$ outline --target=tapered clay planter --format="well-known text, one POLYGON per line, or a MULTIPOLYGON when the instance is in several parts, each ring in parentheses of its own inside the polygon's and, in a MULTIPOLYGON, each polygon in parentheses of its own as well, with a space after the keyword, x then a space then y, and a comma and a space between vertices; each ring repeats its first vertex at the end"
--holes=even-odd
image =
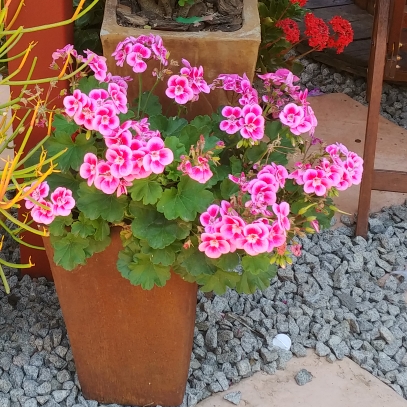
MULTIPOLYGON (((25 50, 31 41, 37 44, 30 53, 25 64, 12 80, 25 80, 31 67, 34 57, 38 59, 31 79, 39 79, 56 76, 59 72, 49 69, 52 61, 52 53, 58 48, 62 48, 69 43, 73 45, 73 23, 46 30, 24 33, 20 40, 8 53, 8 58, 19 54, 25 50)), ((27 28, 35 27, 67 20, 73 16, 72 0, 26 0, 15 22, 11 28, 16 29, 21 26, 27 28)), ((28 263, 30 259, 36 265, 28 269, 21 269, 21 274, 28 274, 34 277, 45 277, 50 280, 52 277, 47 257, 44 251, 33 249, 24 245, 20 245, 21 263, 28 263)), ((46 136, 47 127, 34 127, 29 139, 24 153, 28 152, 46 136)), ((52 90, 49 98, 50 106, 63 107, 62 99, 59 95, 62 89, 68 89, 68 82, 59 82, 56 87, 52 90)), ((38 246, 42 245, 42 237, 27 231, 23 236, 25 242, 38 246)), ((20 0, 13 0, 10 5, 7 21, 11 22, 20 3, 20 0)), ((18 58, 8 62, 8 69, 10 73, 15 72, 21 63, 22 58, 18 58)), ((20 221, 26 221, 27 214, 32 219, 23 204, 18 211, 18 217, 20 221)), ((11 86, 12 97, 17 97, 20 93, 22 86, 11 86)), ((20 147, 24 134, 15 139, 16 151, 20 147)), ((16 111, 16 116, 21 119, 25 115, 26 111, 22 109, 16 111)), ((44 98, 49 88, 48 84, 38 85, 44 89, 44 98)), ((27 88, 34 93, 34 84, 27 88)), ((31 121, 28 117, 26 124, 31 121)))
POLYGON ((146 291, 134 286, 120 275, 116 268, 117 254, 122 248, 118 227, 112 230, 112 243, 106 250, 91 257, 84 266, 80 266, 70 273, 52 262, 53 251, 48 239, 43 240, 49 258, 57 292, 65 321, 81 386, 85 397, 96 400, 104 404, 112 403, 143 406, 148 405, 177 406, 182 403, 185 390, 192 348, 197 292, 197 285, 183 281, 178 275, 173 274, 165 287, 146 291))
MULTIPOLYGON (((119 42, 130 36, 135 37, 151 33, 162 36, 164 45, 170 53, 170 59, 178 60, 181 66, 181 59, 185 58, 194 66, 203 65, 205 78, 209 83, 220 74, 224 73, 247 74, 249 78, 253 77, 257 60, 259 44, 261 40, 260 25, 257 0, 244 0, 243 17, 243 25, 241 29, 234 32, 173 32, 141 29, 129 27, 123 27, 117 24, 116 17, 116 7, 119 0, 106 0, 105 12, 101 32, 101 37, 104 55, 107 59, 108 69, 114 74, 124 76, 128 75, 134 78, 137 76, 127 64, 122 67, 117 67, 115 61, 111 56, 119 42)), ((207 95, 200 95, 200 100, 192 104, 189 113, 192 118, 198 114, 210 114, 216 111, 219 106, 229 103, 225 93, 219 90, 207 95)), ((143 75, 143 90, 150 90, 156 79, 151 74, 152 67, 158 67, 150 61, 147 70, 143 75)), ((159 96, 163 105, 168 104, 168 99, 164 94, 166 86, 166 81, 160 83, 154 93, 159 96)), ((129 86, 129 101, 134 100, 138 94, 138 80, 133 80, 129 86)), ((180 67, 170 67, 177 74, 180 67)))

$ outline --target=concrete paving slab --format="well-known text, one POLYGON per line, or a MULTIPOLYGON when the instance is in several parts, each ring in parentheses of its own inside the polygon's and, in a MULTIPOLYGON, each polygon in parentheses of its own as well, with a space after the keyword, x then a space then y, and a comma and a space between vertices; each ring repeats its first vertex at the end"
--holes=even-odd
POLYGON ((217 394, 199 403, 196 407, 230 407, 234 405, 222 398, 225 394, 235 391, 240 391, 242 396, 239 406, 244 407, 387 407, 407 407, 407 401, 400 396, 396 392, 369 373, 347 358, 332 364, 310 352, 306 358, 293 358, 288 364, 286 370, 278 372, 272 376, 261 373, 257 373, 253 376, 231 387, 228 391, 217 394), (306 369, 314 376, 311 382, 301 386, 296 383, 294 377, 302 369, 306 369))
MULTIPOLYGON (((367 113, 367 107, 355 101, 345 94, 329 94, 309 98, 318 120, 318 124, 315 135, 329 144, 337 142, 341 142, 351 150, 362 156, 363 152, 367 113)), ((375 164, 376 168, 381 169, 407 171, 407 130, 380 116, 377 149, 375 164)), ((407 194, 378 191, 372 191, 371 212, 375 212, 386 206, 403 204, 407 198, 407 194)), ((359 186, 353 186, 349 190, 342 192, 335 202, 341 210, 353 214, 357 211, 359 192, 359 186)))

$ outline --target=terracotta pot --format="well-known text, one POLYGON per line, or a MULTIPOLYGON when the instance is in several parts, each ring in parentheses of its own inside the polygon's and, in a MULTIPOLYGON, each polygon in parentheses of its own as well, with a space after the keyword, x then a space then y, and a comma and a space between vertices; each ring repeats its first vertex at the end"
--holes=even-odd
MULTIPOLYGON (((105 12, 101 32, 101 37, 104 55, 107 59, 109 70, 116 75, 137 77, 136 75, 126 63, 123 67, 117 67, 112 55, 118 43, 129 36, 145 35, 151 33, 159 35, 163 38, 164 45, 171 54, 170 59, 178 60, 181 65, 181 59, 185 58, 194 66, 203 65, 205 79, 210 82, 220 74, 225 73, 247 74, 249 78, 253 78, 257 59, 259 45, 261 40, 260 29, 260 23, 257 6, 258 0, 244 0, 243 19, 243 25, 240 30, 233 32, 172 32, 156 30, 149 30, 118 26, 116 19, 116 7, 119 0, 106 0, 105 12)), ((190 113, 191 117, 197 114, 210 114, 216 111, 219 106, 228 103, 225 92, 217 90, 208 95, 201 95, 199 101, 192 104, 190 113)), ((143 89, 147 90, 151 88, 156 79, 151 74, 152 68, 156 66, 151 60, 149 66, 143 77, 143 89)), ((168 104, 169 99, 165 96, 166 82, 161 82, 154 93, 160 96, 162 104, 168 104)), ((133 101, 138 95, 138 80, 133 80, 129 87, 129 100, 133 101)), ((173 72, 178 72, 178 67, 172 67, 173 72)))
POLYGON ((182 403, 185 390, 192 348, 197 292, 197 285, 186 282, 173 273, 165 287, 145 291, 138 287, 132 286, 128 280, 124 279, 116 269, 117 254, 122 248, 118 227, 112 230, 112 242, 108 249, 91 257, 85 266, 80 266, 71 272, 64 270, 52 261, 53 251, 48 239, 44 239, 44 244, 49 257, 55 284, 67 329, 80 382, 85 397, 96 400, 104 404, 115 403, 125 405, 151 405, 176 406, 182 403))
MULTIPOLYGON (((23 34, 22 39, 9 51, 8 58, 17 55, 25 50, 30 42, 38 42, 30 53, 26 63, 13 80, 25 80, 29 71, 34 57, 38 57, 32 79, 40 79, 55 76, 56 72, 49 68, 52 59, 51 55, 57 48, 61 48, 70 43, 73 44, 73 24, 67 25, 47 30, 23 34)), ((26 28, 48 24, 66 20, 72 16, 73 12, 72 0, 25 0, 20 13, 12 29, 22 26, 26 28)), ((29 269, 22 269, 22 274, 28 274, 34 277, 45 277, 53 279, 45 252, 20 245, 21 263, 28 263, 30 258, 36 265, 29 269)), ((25 152, 27 152, 46 136, 46 127, 35 127, 29 139, 25 152)), ((57 87, 52 91, 49 100, 52 100, 52 106, 62 107, 62 98, 57 97, 63 88, 67 88, 68 84, 59 83, 57 87)), ((24 241, 37 246, 42 246, 42 238, 27 231, 24 235, 24 241)), ((12 20, 20 0, 13 0, 10 5, 10 10, 8 16, 8 21, 12 20)), ((14 72, 21 62, 21 57, 8 62, 9 72, 14 72)), ((18 212, 18 218, 22 221, 26 219, 26 211, 23 205, 18 212)), ((14 97, 19 95, 21 87, 15 85, 10 89, 14 97)), ((15 149, 19 148, 23 137, 21 136, 15 139, 15 149)), ((22 109, 15 112, 20 119, 26 112, 22 109)), ((41 85, 46 94, 49 84, 41 85)), ((33 86, 27 88, 33 90, 33 86)), ((27 121, 29 124, 30 117, 27 121)))

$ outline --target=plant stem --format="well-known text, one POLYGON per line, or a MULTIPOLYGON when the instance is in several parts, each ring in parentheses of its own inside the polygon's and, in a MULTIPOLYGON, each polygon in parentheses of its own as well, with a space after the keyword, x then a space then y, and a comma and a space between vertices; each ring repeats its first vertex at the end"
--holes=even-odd
MULTIPOLYGON (((142 113, 143 111, 143 116, 145 113, 145 109, 147 108, 149 99, 151 95, 155 89, 159 82, 159 80, 157 79, 147 96, 145 104, 142 113)), ((141 78, 141 75, 140 76, 141 78)), ((141 102, 141 99, 140 100, 141 102)))
POLYGON ((0 277, 3 283, 5 290, 6 294, 10 294, 10 288, 8 284, 7 280, 3 271, 3 269, 0 264, 0 277))
POLYGON ((142 92, 142 77, 140 73, 139 75, 139 93, 137 111, 137 119, 141 118, 140 117, 141 104, 142 92))

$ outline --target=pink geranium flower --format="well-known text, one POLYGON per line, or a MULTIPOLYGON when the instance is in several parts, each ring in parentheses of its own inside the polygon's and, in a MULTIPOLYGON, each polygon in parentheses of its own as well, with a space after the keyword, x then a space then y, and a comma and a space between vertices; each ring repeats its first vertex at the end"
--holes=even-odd
POLYGON ((146 155, 146 152, 140 149, 138 150, 133 150, 132 159, 133 165, 133 169, 131 174, 125 177, 124 178, 129 181, 131 181, 135 179, 141 179, 146 178, 153 173, 150 167, 148 170, 144 167, 143 160, 146 155))
POLYGON ((249 255, 254 256, 258 254, 266 252, 268 248, 268 238, 269 232, 267 226, 263 223, 253 223, 248 225, 244 226, 242 236, 241 238, 236 239, 236 247, 239 248, 244 249, 249 255))
POLYGON ((299 244, 292 244, 294 245, 290 246, 290 250, 294 256, 298 257, 301 256, 301 245, 299 244))
POLYGON ((288 203, 286 202, 282 202, 279 204, 273 204, 272 208, 274 213, 277 217, 277 221, 280 226, 284 229, 289 230, 290 228, 290 222, 288 218, 290 207, 288 203))
POLYGON ((31 210, 31 215, 34 221, 41 224, 46 224, 46 225, 50 224, 54 220, 56 215, 55 215, 53 211, 53 207, 52 203, 43 199, 38 200, 38 202, 47 208, 48 209, 46 209, 41 206, 35 205, 31 210))
POLYGON ((325 173, 321 170, 311 169, 307 169, 303 175, 304 185, 304 192, 309 193, 309 194, 314 193, 318 196, 324 196, 327 192, 331 185, 329 179, 325 177, 325 173))
POLYGON ((166 90, 166 95, 171 99, 175 99, 175 102, 179 104, 185 104, 190 101, 194 97, 194 93, 192 89, 189 85, 187 77, 182 76, 174 75, 169 78, 168 82, 168 86, 166 90))
POLYGON ((219 206, 214 204, 215 205, 210 205, 206 211, 200 215, 200 222, 202 226, 204 226, 206 234, 207 233, 214 233, 215 231, 214 225, 220 220, 219 215, 220 208, 219 206))
POLYGON ((108 92, 111 98, 112 102, 116 109, 116 113, 121 113, 125 114, 128 110, 127 105, 127 98, 126 94, 117 83, 109 83, 108 88, 108 92))
POLYGON ((120 179, 112 175, 110 164, 102 161, 100 161, 97 166, 97 174, 95 178, 94 183, 95 187, 100 190, 107 194, 113 194, 116 190, 120 183, 120 179))
POLYGON ((262 110, 260 106, 256 104, 244 106, 242 110, 242 116, 239 121, 241 128, 240 132, 243 138, 249 139, 258 140, 262 139, 264 135, 264 126, 265 120, 262 114, 262 110))
POLYGON ((95 78, 101 82, 105 80, 107 73, 106 57, 100 56, 89 50, 85 50, 84 52, 87 56, 87 58, 83 61, 85 62, 90 61, 88 66, 89 66, 94 73, 95 78))
POLYGON ((71 213, 72 207, 73 209, 75 205, 75 201, 72 195, 72 191, 66 188, 62 187, 58 187, 51 195, 51 201, 53 205, 53 211, 54 215, 59 216, 67 216, 71 213))
POLYGON ((79 111, 81 111, 82 107, 86 101, 87 100, 87 96, 80 91, 79 89, 75 89, 72 95, 65 96, 63 102, 63 104, 65 108, 65 112, 68 116, 72 117, 79 111))
MULTIPOLYGON (((48 182, 44 181, 38 185, 29 195, 32 199, 38 202, 48 196, 49 192, 49 187, 48 182)), ((24 198, 25 200, 25 206, 28 210, 29 209, 33 208, 36 204, 26 198, 24 198)), ((27 191, 31 188, 28 186, 23 189, 23 191, 27 191)), ((31 187, 36 184, 35 183, 34 181, 31 185, 31 187)))
POLYGON ((148 48, 141 44, 137 43, 138 44, 133 45, 132 49, 126 57, 126 61, 128 65, 132 67, 134 73, 142 73, 147 69, 147 65, 144 59, 149 59, 151 56, 151 50, 148 48))
POLYGON ((227 119, 220 122, 220 129, 228 134, 234 134, 241 129, 241 125, 239 121, 242 111, 240 107, 225 106, 222 110, 222 115, 227 119))
POLYGON ((97 175, 97 168, 98 160, 96 156, 92 153, 87 153, 84 157, 84 162, 80 167, 79 173, 80 175, 83 179, 87 179, 87 183, 89 187, 93 184, 94 180, 97 175))
POLYGON ((128 175, 132 172, 133 168, 132 155, 132 150, 128 146, 122 145, 114 145, 107 149, 106 154, 106 159, 108 163, 110 163, 111 172, 114 177, 120 178, 128 175))
POLYGON ((86 99, 82 106, 82 109, 79 110, 75 113, 74 118, 75 123, 79 125, 79 126, 83 126, 87 129, 90 130, 94 130, 93 126, 93 122, 95 117, 96 104, 95 101, 87 97, 86 98, 86 99))
POLYGON ((230 242, 235 243, 237 239, 243 238, 243 230, 246 225, 243 219, 239 216, 231 216, 227 215, 222 217, 222 222, 220 223, 220 227, 219 232, 230 242))
POLYGON ((301 124, 304 118, 304 110, 302 106, 299 106, 293 103, 288 103, 279 114, 279 118, 282 124, 283 124, 291 128, 295 128, 301 124))
POLYGON ((97 108, 98 107, 103 106, 105 102, 108 98, 109 96, 108 92, 104 89, 92 89, 89 93, 89 98, 93 100, 95 103, 97 108))
POLYGON ((115 110, 112 106, 105 104, 105 105, 96 109, 95 113, 95 117, 92 124, 95 130, 99 131, 103 136, 110 136, 116 128, 120 125, 120 121, 116 114, 115 110))
POLYGON ((147 143, 146 147, 143 148, 146 154, 143 158, 143 163, 144 167, 147 171, 151 170, 154 174, 159 174, 163 172, 166 165, 169 165, 174 159, 173 152, 169 148, 165 148, 164 141, 157 137, 152 137, 147 143))
POLYGON ((276 220, 273 224, 268 227, 269 231, 268 240, 268 248, 267 252, 271 252, 275 249, 274 248, 282 246, 286 241, 286 233, 285 231, 277 221, 276 220))
POLYGON ((213 175, 212 171, 211 171, 208 163, 208 159, 200 156, 197 158, 198 164, 194 166, 191 166, 187 173, 190 178, 198 182, 203 184, 207 182, 213 175))
POLYGON ((275 190, 273 186, 261 180, 256 180, 256 182, 252 185, 250 189, 251 197, 252 201, 256 203, 263 203, 267 205, 273 205, 276 201, 276 195, 275 190))
POLYGON ((230 245, 220 233, 203 233, 201 236, 201 242, 198 247, 201 252, 205 252, 205 255, 210 258, 219 258, 223 254, 227 254, 230 250, 230 245))
POLYGON ((181 75, 188 77, 189 84, 195 96, 202 92, 205 93, 210 93, 210 89, 207 83, 203 77, 203 66, 196 67, 192 67, 186 59, 181 59, 184 66, 180 71, 181 75))

